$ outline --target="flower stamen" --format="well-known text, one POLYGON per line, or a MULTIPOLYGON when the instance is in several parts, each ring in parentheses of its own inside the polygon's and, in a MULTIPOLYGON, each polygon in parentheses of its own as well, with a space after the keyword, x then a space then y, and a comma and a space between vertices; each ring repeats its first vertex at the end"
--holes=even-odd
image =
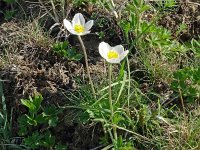
POLYGON ((109 59, 118 58, 119 56, 120 55, 116 52, 112 50, 107 53, 107 56, 109 59))
POLYGON ((74 29, 77 33, 83 33, 85 30, 84 26, 80 25, 76 25, 75 24, 74 29))

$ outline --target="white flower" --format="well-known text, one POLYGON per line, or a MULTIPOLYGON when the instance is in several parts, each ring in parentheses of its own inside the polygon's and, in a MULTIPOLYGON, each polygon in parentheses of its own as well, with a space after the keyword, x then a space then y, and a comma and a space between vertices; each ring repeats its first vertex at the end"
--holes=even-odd
POLYGON ((111 47, 108 43, 102 42, 99 45, 99 52, 101 56, 105 59, 106 59, 107 62, 112 63, 120 63, 127 55, 129 51, 128 50, 124 51, 124 47, 122 45, 118 45, 114 47, 111 47))
POLYGON ((73 17, 72 23, 66 19, 63 20, 64 25, 67 30, 71 33, 77 35, 84 35, 90 33, 90 31, 89 31, 93 25, 93 20, 91 20, 86 23, 85 24, 85 20, 82 14, 81 13, 77 13, 76 15, 75 13, 74 19, 73 17))

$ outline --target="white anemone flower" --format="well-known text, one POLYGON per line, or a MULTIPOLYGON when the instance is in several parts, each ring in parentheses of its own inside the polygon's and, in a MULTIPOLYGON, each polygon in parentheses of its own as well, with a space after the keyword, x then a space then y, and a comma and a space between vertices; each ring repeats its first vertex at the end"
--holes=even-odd
POLYGON ((93 25, 94 21, 93 23, 93 20, 91 20, 86 23, 85 24, 85 20, 82 14, 81 13, 77 13, 72 20, 72 23, 66 19, 63 20, 64 25, 67 30, 71 33, 77 35, 84 35, 90 33, 90 31, 89 31, 93 25))
POLYGON ((99 45, 99 52, 101 56, 105 59, 106 59, 107 62, 112 63, 119 63, 126 57, 129 52, 130 51, 126 50, 124 52, 124 47, 121 45, 119 45, 112 47, 107 43, 103 42, 102 41, 99 45))

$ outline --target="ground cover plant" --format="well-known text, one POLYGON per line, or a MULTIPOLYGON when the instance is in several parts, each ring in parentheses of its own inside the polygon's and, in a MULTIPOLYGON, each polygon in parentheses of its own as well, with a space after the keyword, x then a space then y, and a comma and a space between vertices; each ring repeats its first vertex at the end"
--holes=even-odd
POLYGON ((12 0, 2 0, 0 4, 0 127, 0 149, 7 150, 25 149, 44 150, 54 149, 59 150, 131 150, 136 149, 140 150, 181 149, 186 150, 191 149, 200 150, 200 68, 200 2, 196 0, 183 2, 174 0, 156 1, 134 0, 130 1, 112 0, 49 0, 36 0, 32 1, 12 0))

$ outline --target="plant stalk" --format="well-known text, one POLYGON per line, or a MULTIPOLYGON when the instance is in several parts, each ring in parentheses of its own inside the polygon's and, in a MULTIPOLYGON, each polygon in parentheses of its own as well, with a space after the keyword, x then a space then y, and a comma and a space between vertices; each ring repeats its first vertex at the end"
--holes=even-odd
POLYGON ((112 81, 112 75, 111 77, 112 73, 112 64, 109 63, 109 71, 108 69, 109 77, 109 102, 111 114, 111 118, 113 133, 115 141, 116 144, 117 140, 117 134, 116 125, 115 127, 113 119, 114 117, 113 105, 112 100, 112 91, 111 87, 112 81))
POLYGON ((183 99, 181 90, 179 88, 179 93, 182 107, 184 114, 185 120, 186 118, 186 113, 184 104, 184 100, 183 99))
POLYGON ((136 14, 137 19, 136 30, 136 37, 137 39, 136 44, 138 44, 138 37, 140 33, 140 26, 141 20, 142 12, 140 12, 141 8, 142 8, 143 0, 139 0, 138 5, 139 5, 138 8, 135 9, 137 9, 136 14))
POLYGON ((56 9, 54 3, 54 1, 53 0, 49 1, 51 2, 52 7, 55 18, 58 22, 57 23, 59 22, 59 18, 57 14, 56 9))
POLYGON ((59 23, 59 20, 55 17, 53 15, 47 8, 43 3, 42 0, 39 0, 39 2, 41 5, 45 10, 48 14, 48 16, 49 14, 51 18, 57 23, 59 23))
POLYGON ((87 55, 85 46, 84 45, 84 44, 80 35, 78 35, 78 38, 81 45, 82 49, 84 53, 85 62, 86 66, 87 73, 91 87, 94 97, 96 98, 95 90, 94 87, 90 74, 89 68, 87 55))
POLYGON ((113 110, 112 97, 112 91, 111 87, 112 81, 111 82, 112 78, 111 76, 112 72, 112 64, 109 64, 109 68, 108 72, 109 76, 109 102, 111 114, 111 121, 113 118, 113 110))
POLYGON ((127 103, 128 107, 128 111, 130 108, 129 109, 130 105, 130 92, 131 80, 130 82, 131 79, 130 66, 128 57, 126 57, 127 61, 128 75, 128 80, 129 78, 128 85, 128 99, 127 103))

